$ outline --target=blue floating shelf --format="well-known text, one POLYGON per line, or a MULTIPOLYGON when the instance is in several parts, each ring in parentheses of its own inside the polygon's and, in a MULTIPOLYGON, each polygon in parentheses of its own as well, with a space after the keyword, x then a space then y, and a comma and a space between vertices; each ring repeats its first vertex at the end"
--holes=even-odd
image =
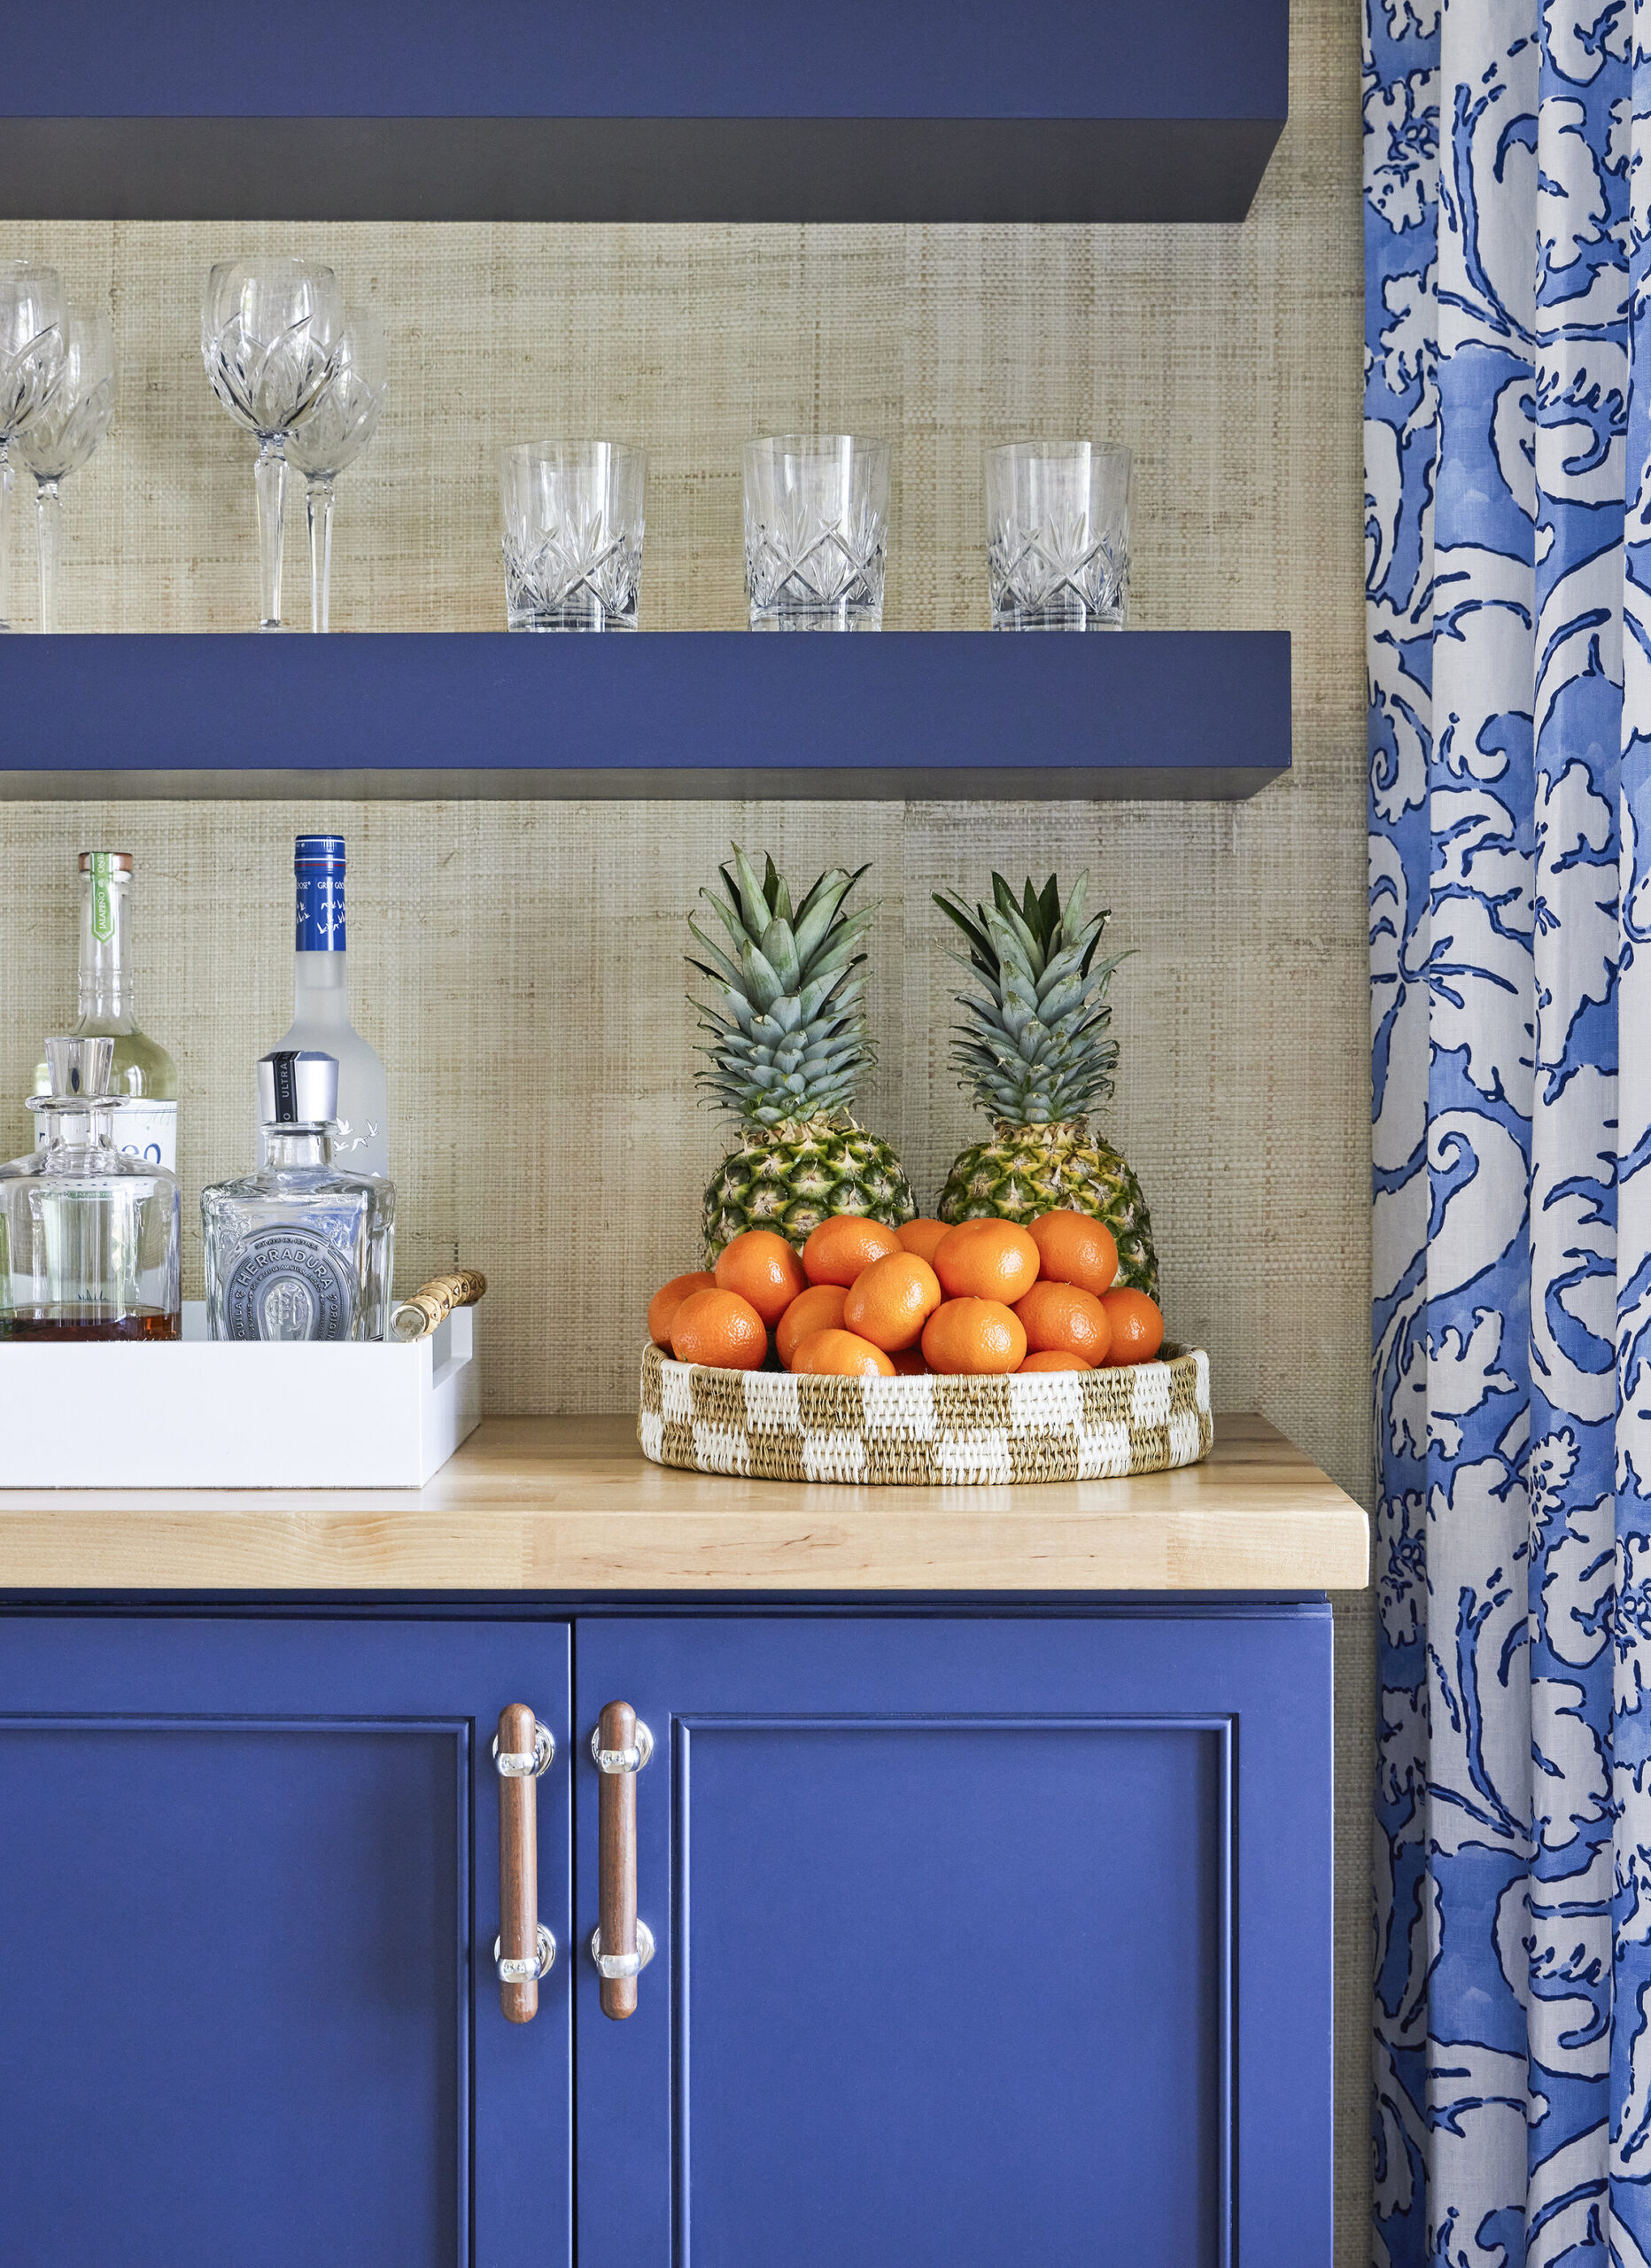
POLYGON ((1021 0, 1010 11, 981 0, 840 0, 814 25, 757 0, 639 0, 621 11, 483 0, 288 0, 276 18, 219 0, 53 0, 32 38, 10 43, 0 99, 0 214, 9 218, 580 221, 1241 221, 1287 115, 1288 0, 1021 0), (301 83, 305 116, 266 114, 301 83))
POLYGON ((95 635, 0 638, 0 792, 11 794, 482 796, 686 798, 1244 798, 1290 768, 1291 653, 1287 632, 1164 632, 1080 635, 887 633, 869 635, 645 634, 95 635))

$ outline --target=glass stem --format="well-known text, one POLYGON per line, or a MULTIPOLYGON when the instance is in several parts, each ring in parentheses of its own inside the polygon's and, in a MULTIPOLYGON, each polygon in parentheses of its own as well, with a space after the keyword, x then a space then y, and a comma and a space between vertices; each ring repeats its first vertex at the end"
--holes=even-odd
POLYGON ((60 555, 61 516, 58 481, 43 478, 37 480, 36 501, 37 505, 39 606, 38 630, 43 634, 56 632, 56 601, 60 555))
POLYGON ((260 630, 281 630, 281 605, 285 465, 283 438, 275 435, 261 440, 255 471, 260 595, 260 630))
POLYGON ((7 610, 12 528, 12 497, 13 475, 5 439, 0 437, 0 633, 8 631, 11 626, 7 610))
POLYGON ((329 593, 331 533, 334 492, 332 480, 322 476, 310 478, 306 491, 310 563, 312 633, 329 633, 329 593))

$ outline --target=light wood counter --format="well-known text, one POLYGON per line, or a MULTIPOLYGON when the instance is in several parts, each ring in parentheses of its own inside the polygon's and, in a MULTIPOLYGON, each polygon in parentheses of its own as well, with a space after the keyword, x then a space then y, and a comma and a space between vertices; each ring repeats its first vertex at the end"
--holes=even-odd
POLYGON ((488 1420, 422 1491, 0 1491, 0 1588, 50 1590, 900 1591, 1314 1590, 1360 1588, 1368 1582, 1368 1529, 1364 1512, 1266 1421, 1254 1416, 1221 1416, 1212 1457, 1193 1468, 1130 1480, 957 1488, 861 1487, 709 1478, 659 1468, 641 1458, 632 1418, 488 1420))

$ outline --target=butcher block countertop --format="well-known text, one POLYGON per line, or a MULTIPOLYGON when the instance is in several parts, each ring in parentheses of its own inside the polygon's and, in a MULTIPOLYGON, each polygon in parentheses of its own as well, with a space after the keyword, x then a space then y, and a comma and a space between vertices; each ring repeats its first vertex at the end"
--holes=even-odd
POLYGON ((1362 1588, 1368 1581, 1368 1525, 1362 1510, 1262 1418, 1220 1416, 1213 1456, 1198 1466, 1134 1479, 991 1487, 879 1487, 709 1478, 655 1466, 641 1458, 632 1417, 489 1419, 422 1491, 0 1491, 0 1590, 541 1592, 558 1593, 1297 1591, 1362 1588))

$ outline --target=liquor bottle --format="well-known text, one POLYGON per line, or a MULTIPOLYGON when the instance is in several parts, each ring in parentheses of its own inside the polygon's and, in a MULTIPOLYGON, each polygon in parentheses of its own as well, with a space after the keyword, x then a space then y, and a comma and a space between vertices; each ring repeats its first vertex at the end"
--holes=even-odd
POLYGON ((165 1168, 115 1148, 115 1126, 120 1106, 112 1088, 112 1037, 59 1037, 47 1040, 50 1092, 28 1104, 45 1133, 43 1145, 0 1169, 0 1341, 169 1340, 180 1332, 180 1203, 177 1179, 165 1168))
POLYGON ((215 1340, 377 1340, 387 1336, 396 1198, 388 1180, 341 1170, 331 1160, 339 1066, 329 1052, 278 1049, 260 1059, 257 1068, 265 1165, 252 1176, 205 1188, 201 1199, 209 1331, 215 1340))
POLYGON ((332 1154, 352 1172, 388 1177, 387 1091, 384 1066, 376 1051, 355 1030, 350 1020, 345 898, 345 852, 342 836, 301 835, 295 843, 296 914, 294 1015, 289 1029, 276 1044, 276 1052, 324 1051, 337 1063, 337 1104, 332 1154))
MULTIPOLYGON (((133 858, 127 851, 89 851, 80 854, 81 894, 77 1021, 72 1036, 78 1038, 108 1037, 113 1040, 111 1091, 116 1099, 112 1139, 118 1150, 176 1173, 177 1074, 173 1058, 138 1027, 134 1008, 130 932, 133 858)), ((32 1092, 48 1098, 53 1091, 49 1067, 43 1059, 35 1068, 32 1092)), ((37 1113, 35 1128, 37 1146, 47 1139, 48 1120, 37 1113)))

